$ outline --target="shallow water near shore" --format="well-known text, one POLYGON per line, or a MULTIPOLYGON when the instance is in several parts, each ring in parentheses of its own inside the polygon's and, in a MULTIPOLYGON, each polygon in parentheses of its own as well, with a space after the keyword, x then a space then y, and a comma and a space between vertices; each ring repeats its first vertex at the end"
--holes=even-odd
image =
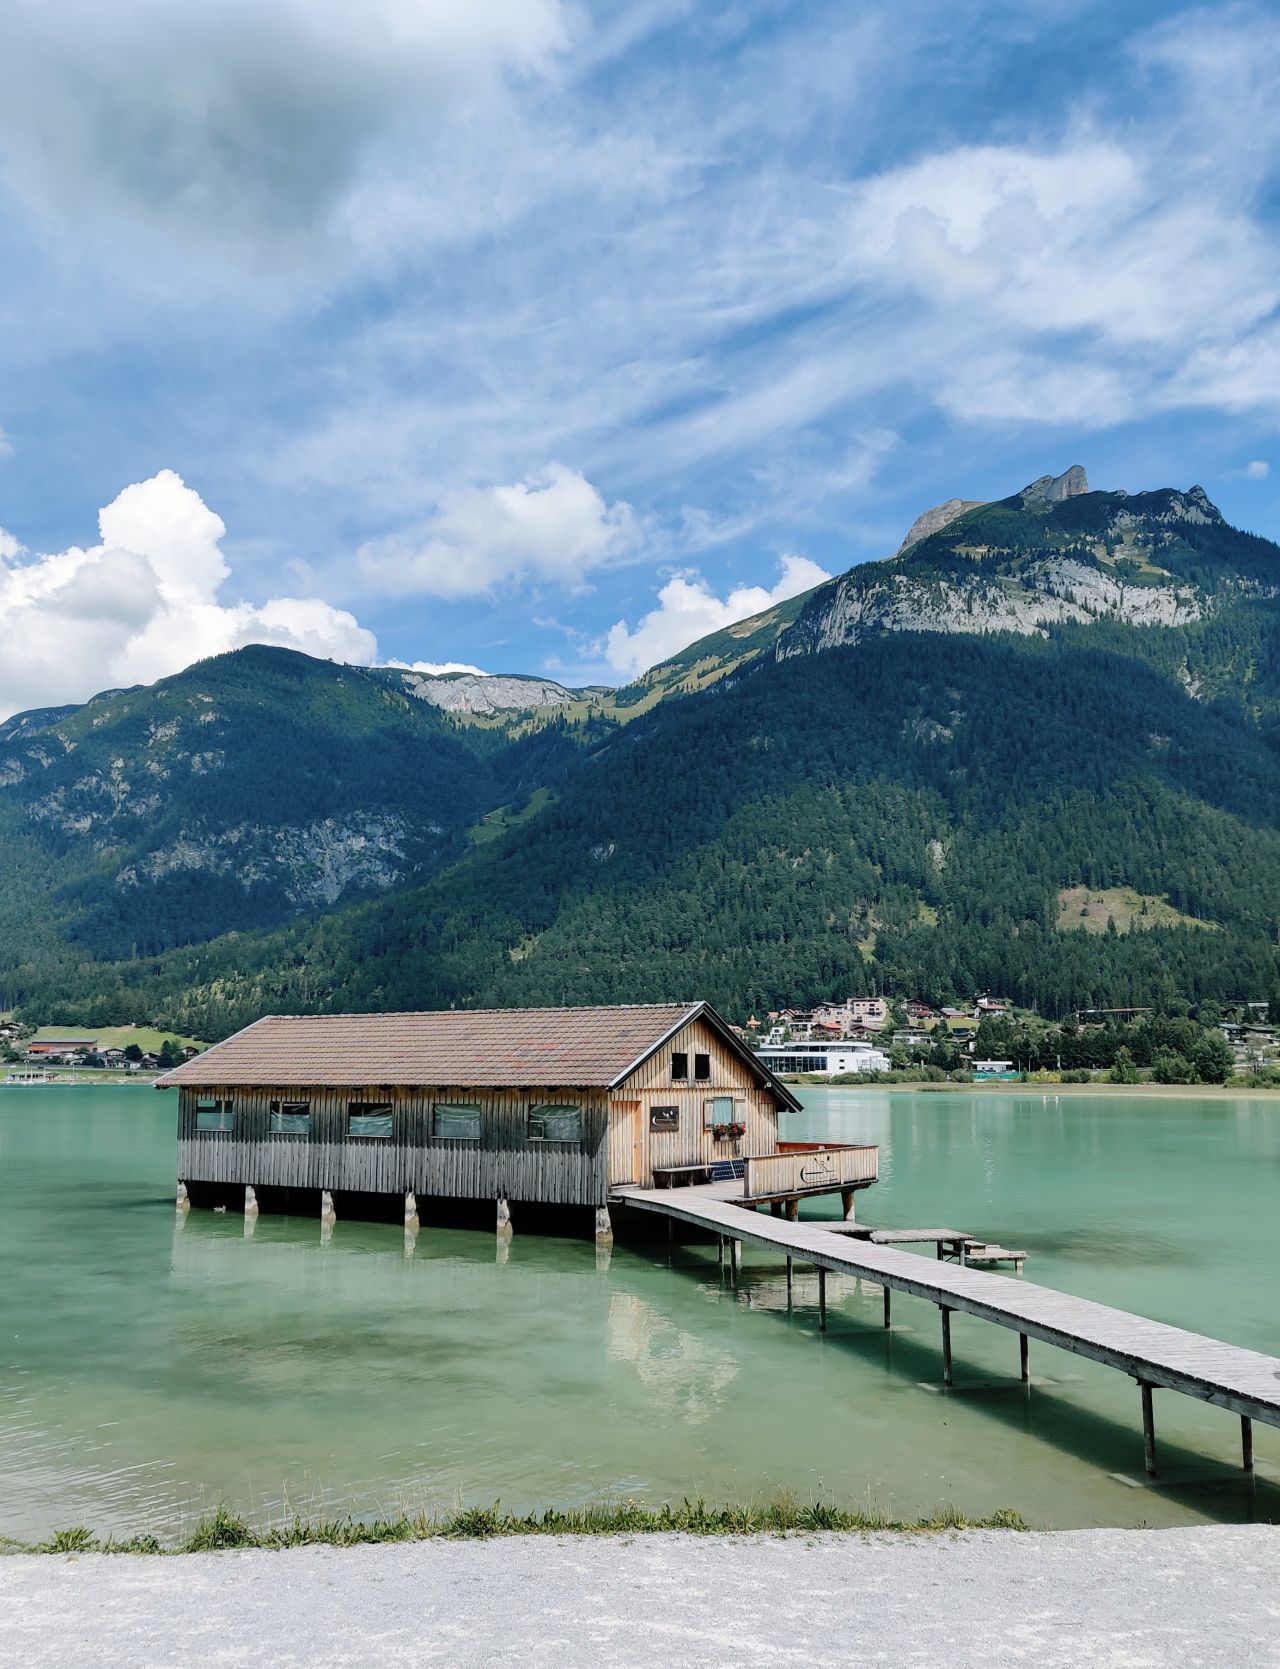
MULTIPOLYGON (((1280 1519, 1280 1432, 1257 1426, 1255 1479, 1240 1473, 1236 1419, 1165 1391, 1155 1398, 1162 1477, 1145 1483, 1137 1389, 1127 1377, 1032 1342, 1032 1390, 1020 1386, 1014 1334, 956 1316, 956 1391, 942 1393, 937 1310, 898 1298, 891 1335, 880 1327, 880 1289, 829 1278, 830 1331, 817 1334, 816 1276, 800 1269, 789 1314, 782 1266, 749 1248, 737 1290, 721 1279, 713 1245, 681 1244, 669 1266, 665 1238, 621 1239, 606 1260, 589 1240, 546 1236, 517 1232, 504 1262, 491 1233, 428 1226, 407 1257, 400 1227, 340 1221, 324 1245, 318 1220, 261 1216, 250 1239, 240 1216, 173 1212, 175 1098, 139 1086, 0 1089, 0 1535, 32 1539, 77 1522, 101 1534, 178 1536, 220 1502, 264 1525, 289 1513, 387 1515, 483 1502, 519 1511, 603 1499, 759 1501, 781 1492, 910 1519, 949 1504, 974 1517, 1014 1506, 1032 1523, 1062 1527, 1280 1519)), ((1028 1250, 1028 1279, 1280 1355, 1280 1106, 1268 1099, 1076 1097, 808 1089, 783 1135, 879 1142, 882 1182, 857 1197, 866 1222, 952 1227, 1028 1250)))

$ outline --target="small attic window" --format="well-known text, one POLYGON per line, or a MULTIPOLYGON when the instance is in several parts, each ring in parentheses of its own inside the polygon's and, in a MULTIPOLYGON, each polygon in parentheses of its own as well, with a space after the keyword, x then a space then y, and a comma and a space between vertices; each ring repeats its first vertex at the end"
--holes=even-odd
POLYGON ((673 1051, 671 1058, 671 1077, 673 1081, 687 1081, 689 1075, 688 1062, 688 1053, 681 1051, 673 1051))
POLYGON ((711 1080, 711 1066, 709 1054, 700 1053, 694 1055, 694 1080, 704 1082, 711 1080))

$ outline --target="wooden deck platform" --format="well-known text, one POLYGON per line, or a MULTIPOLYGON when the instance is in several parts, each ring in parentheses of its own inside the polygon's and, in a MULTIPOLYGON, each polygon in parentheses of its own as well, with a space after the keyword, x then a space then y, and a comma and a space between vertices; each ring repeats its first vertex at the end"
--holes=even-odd
POLYGON ((1019 1333, 1022 1379, 1028 1379, 1027 1340, 1034 1338, 1131 1375, 1140 1384, 1148 1473, 1156 1472, 1152 1390, 1170 1389, 1230 1411, 1240 1416, 1243 1466, 1252 1469, 1252 1420, 1280 1427, 1280 1359, 1028 1282, 954 1263, 933 1260, 845 1232, 850 1225, 789 1221, 744 1208, 731 1185, 715 1184, 663 1193, 631 1187, 616 1189, 614 1197, 632 1207, 691 1224, 730 1243, 731 1265, 736 1258, 733 1242, 764 1247, 787 1259, 789 1277, 795 1259, 815 1266, 819 1272, 820 1325, 825 1327, 825 1271, 866 1279, 883 1287, 885 1327, 891 1326, 891 1293, 899 1292, 937 1304, 941 1312, 944 1383, 952 1383, 950 1315, 960 1311, 1019 1333))

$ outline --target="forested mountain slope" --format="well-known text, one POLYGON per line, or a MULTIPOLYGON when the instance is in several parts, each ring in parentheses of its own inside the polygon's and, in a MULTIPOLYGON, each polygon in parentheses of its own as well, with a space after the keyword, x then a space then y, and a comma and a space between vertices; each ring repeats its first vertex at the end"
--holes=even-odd
MULTIPOLYGON (((282 903, 269 931, 211 938, 136 961, 114 927, 44 942, 1 981, 31 1007, 87 1020, 161 1014, 184 1030, 214 1037, 264 1010, 655 999, 696 992, 741 1012, 881 986, 940 999, 990 988, 1055 1013, 1076 1004, 1147 1003, 1165 993, 1240 999, 1273 991, 1280 906, 1280 612, 1275 601, 1280 548, 1228 528, 1201 493, 1093 494, 1072 471, 996 505, 964 506, 889 562, 859 567, 798 603, 792 625, 745 625, 751 657, 721 669, 705 690, 643 710, 621 729, 604 721, 571 733, 562 717, 514 744, 503 733, 465 725, 347 668, 300 674, 307 701, 285 701, 302 732, 336 712, 378 740, 328 774, 300 733, 290 775, 247 764, 237 792, 303 828, 323 818, 402 817, 417 841, 411 864, 364 901, 288 920, 282 903), (525 806, 481 843, 463 833, 487 805, 525 806), (1126 900, 1115 926, 1105 927, 1106 898, 1126 900)), ((49 764, 37 779, 68 817, 111 802, 113 746, 92 755, 101 787, 77 788, 86 762, 49 764)), ((190 756, 195 694, 211 695, 210 662, 182 676, 179 730, 159 743, 190 756)), ((149 817, 162 827, 192 770, 165 756, 149 817)), ((84 749, 95 729, 93 706, 53 727, 84 749)), ((22 834, 50 864, 49 831, 37 819, 22 834)), ((133 735, 136 761, 150 757, 147 729, 133 735)), ((133 695, 107 698, 120 723, 133 695)))

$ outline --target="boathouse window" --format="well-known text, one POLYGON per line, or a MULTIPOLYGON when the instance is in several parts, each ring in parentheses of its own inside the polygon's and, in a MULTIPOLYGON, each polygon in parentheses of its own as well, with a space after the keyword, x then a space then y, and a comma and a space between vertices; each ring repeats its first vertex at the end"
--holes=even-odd
POLYGON ((735 1102, 732 1096, 722 1096, 707 1099, 704 1104, 704 1125, 708 1128, 717 1125, 735 1123, 735 1102))
POLYGON ((531 1106, 528 1121, 528 1139, 533 1140, 580 1142, 584 1134, 582 1112, 580 1106, 564 1104, 531 1106))
POLYGON ((673 1081, 682 1081, 688 1079, 688 1056, 686 1052, 673 1051, 671 1058, 671 1077, 673 1081))
POLYGON ((350 1102, 348 1108, 347 1137, 385 1139, 392 1137, 393 1125, 393 1112, 391 1104, 386 1102, 376 1103, 350 1102))
POLYGON ((233 1130, 235 1116, 232 1100, 215 1100, 197 1103, 195 1113, 195 1128, 198 1133, 229 1132, 233 1130))
POLYGON ((309 1135, 311 1123, 310 1103, 306 1101, 272 1101, 270 1107, 269 1134, 309 1135))
POLYGON ((650 1106, 650 1130, 654 1133, 673 1133, 679 1130, 679 1106, 669 1105, 667 1106, 650 1106))
POLYGON ((482 1117, 480 1105, 471 1104, 449 1104, 437 1103, 433 1110, 432 1136, 442 1139, 480 1140, 482 1135, 482 1117))
POLYGON ((711 1076, 711 1066, 709 1054, 698 1053, 694 1057, 694 1075, 695 1081, 709 1081, 711 1076))

